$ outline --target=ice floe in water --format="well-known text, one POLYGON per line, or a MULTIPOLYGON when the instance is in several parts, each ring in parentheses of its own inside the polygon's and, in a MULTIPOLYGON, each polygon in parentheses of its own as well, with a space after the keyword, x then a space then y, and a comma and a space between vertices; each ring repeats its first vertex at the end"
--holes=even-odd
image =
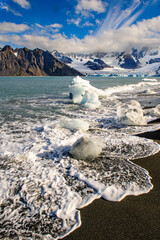
POLYGON ((103 97, 104 93, 103 90, 98 89, 90 85, 89 81, 85 80, 78 76, 74 78, 69 86, 69 93, 73 101, 73 103, 83 104, 86 108, 94 109, 100 106, 101 104, 98 97, 102 95, 103 97))
POLYGON ((69 90, 72 94, 73 99, 78 105, 73 104, 66 98, 59 99, 47 98, 30 98, 25 100, 26 107, 22 101, 17 106, 6 103, 6 106, 10 107, 7 117, 4 119, 6 112, 2 115, 0 147, 0 210, 1 214, 0 221, 0 238, 13 239, 40 239, 49 240, 62 238, 81 225, 80 213, 80 209, 89 204, 94 200, 102 197, 107 200, 112 201, 121 201, 125 196, 132 195, 137 195, 149 192, 153 187, 148 171, 134 164, 134 159, 141 158, 154 154, 160 150, 159 145, 154 141, 133 135, 146 131, 152 131, 160 128, 160 124, 153 125, 149 124, 142 125, 137 123, 137 119, 142 123, 144 118, 147 121, 155 118, 152 111, 159 108, 157 103, 160 90, 160 84, 157 82, 144 82, 118 87, 109 88, 103 91, 92 87, 88 81, 82 79, 76 78, 70 86, 69 90), (89 153, 95 157, 91 159, 83 158, 83 153, 87 153, 87 145, 83 144, 84 152, 80 152, 80 157, 72 156, 72 150, 76 143, 83 138, 90 139, 93 144, 89 145, 89 153), (141 94, 148 87, 155 95, 154 101, 151 101, 150 96, 141 94), (144 108, 144 100, 152 103, 150 109, 146 112, 144 108), (97 107, 92 110, 92 107, 86 108, 80 107, 79 104, 93 104, 97 107), (93 92, 97 98, 92 99, 85 96, 90 96, 93 92), (17 115, 12 116, 14 110, 17 111, 17 115), (124 118, 126 122, 121 123, 124 118), (128 125, 131 120, 133 124, 128 125), (97 101, 102 103, 97 105, 97 101), (117 108, 119 108, 118 113, 117 117, 117 108))

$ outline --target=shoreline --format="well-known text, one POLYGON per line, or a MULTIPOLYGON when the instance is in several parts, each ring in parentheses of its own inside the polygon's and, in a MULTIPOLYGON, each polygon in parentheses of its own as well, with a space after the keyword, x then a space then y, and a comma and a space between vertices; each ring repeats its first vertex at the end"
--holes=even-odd
MULTIPOLYGON (((153 189, 148 193, 136 196, 129 196, 125 197, 122 201, 118 202, 113 202, 107 201, 102 198, 94 201, 94 202, 82 209, 80 209, 82 225, 77 229, 64 238, 64 240, 104 240, 108 239, 119 240, 147 240, 151 239, 154 240, 158 240, 160 235, 159 217, 160 215, 160 185, 159 187, 160 179, 160 150, 157 154, 147 157, 139 159, 133 160, 133 164, 134 163, 146 169, 151 177, 151 181, 153 185, 153 189)), ((138 136, 147 138, 152 139, 160 144, 160 130, 153 132, 148 132, 138 135, 138 136)))

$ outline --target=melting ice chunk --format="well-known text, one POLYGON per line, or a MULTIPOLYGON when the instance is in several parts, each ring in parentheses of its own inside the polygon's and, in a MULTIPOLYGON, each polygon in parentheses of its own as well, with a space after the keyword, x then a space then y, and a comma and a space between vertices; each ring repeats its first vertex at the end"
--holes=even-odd
POLYGON ((156 117, 160 117, 160 104, 158 104, 151 112, 152 115, 156 117))
POLYGON ((81 160, 92 161, 102 152, 103 144, 103 143, 100 138, 96 137, 92 137, 84 136, 83 137, 77 140, 73 145, 70 151, 70 154, 75 158, 81 160))
POLYGON ((87 131, 89 128, 89 123, 86 121, 79 119, 72 119, 66 120, 64 119, 60 121, 57 125, 57 127, 64 128, 72 130, 78 130, 87 131))
POLYGON ((73 79, 70 85, 69 86, 69 93, 73 101, 73 103, 83 104, 84 106, 84 107, 92 109, 98 108, 101 104, 99 100, 99 96, 103 96, 105 94, 104 91, 96 88, 91 85, 90 85, 89 81, 85 80, 84 80, 80 77, 78 76, 74 78, 73 79))
POLYGON ((144 118, 143 110, 139 102, 133 100, 129 102, 131 103, 129 104, 123 104, 123 105, 118 107, 117 110, 117 115, 120 120, 122 124, 129 125, 146 125, 147 123, 145 116, 144 118))

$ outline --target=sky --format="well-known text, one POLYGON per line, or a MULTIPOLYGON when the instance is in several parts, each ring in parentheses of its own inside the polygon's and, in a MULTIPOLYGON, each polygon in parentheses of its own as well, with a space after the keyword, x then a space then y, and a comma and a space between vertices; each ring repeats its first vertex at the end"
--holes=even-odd
POLYGON ((56 50, 63 53, 72 52, 86 53, 93 52, 114 52, 128 50, 133 47, 137 48, 148 47, 157 47, 160 43, 160 0, 76 0, 0 0, 0 48, 7 44, 12 46, 13 48, 20 47, 26 47, 30 49, 38 48, 51 51, 56 50))

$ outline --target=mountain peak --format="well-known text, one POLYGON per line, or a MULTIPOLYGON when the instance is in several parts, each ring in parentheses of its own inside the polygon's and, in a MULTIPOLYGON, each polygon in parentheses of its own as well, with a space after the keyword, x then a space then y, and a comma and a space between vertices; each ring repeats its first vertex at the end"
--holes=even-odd
POLYGON ((82 76, 82 74, 78 71, 73 68, 70 67, 56 58, 48 51, 44 51, 40 49, 36 49, 32 50, 25 48, 19 48, 18 51, 13 50, 10 45, 6 45, 0 52, 0 76, 74 76, 78 75, 82 76))
POLYGON ((5 45, 1 50, 2 52, 5 51, 13 51, 12 47, 9 45, 5 45))

